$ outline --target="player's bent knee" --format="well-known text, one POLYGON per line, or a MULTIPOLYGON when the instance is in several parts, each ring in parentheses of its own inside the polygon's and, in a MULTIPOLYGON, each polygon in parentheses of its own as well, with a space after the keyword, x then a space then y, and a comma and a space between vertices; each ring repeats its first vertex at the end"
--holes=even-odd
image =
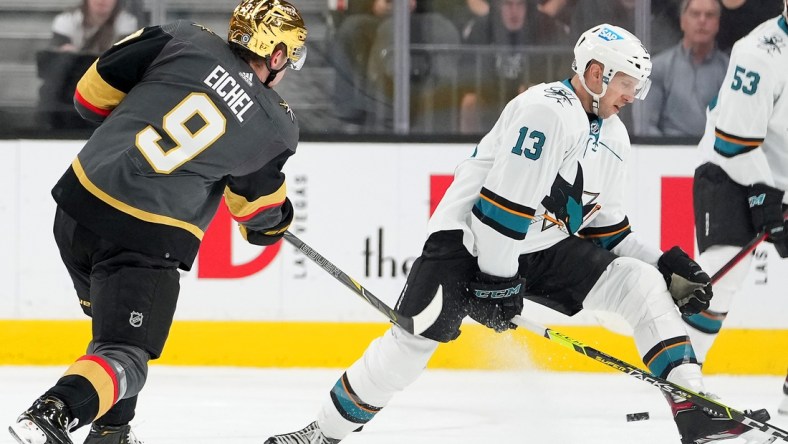
POLYGON ((661 316, 670 311, 675 311, 674 305, 666 286, 663 276, 654 266, 633 258, 622 257, 616 259, 611 265, 611 273, 612 287, 616 288, 615 294, 610 297, 609 309, 625 318, 633 328, 645 321, 661 316))

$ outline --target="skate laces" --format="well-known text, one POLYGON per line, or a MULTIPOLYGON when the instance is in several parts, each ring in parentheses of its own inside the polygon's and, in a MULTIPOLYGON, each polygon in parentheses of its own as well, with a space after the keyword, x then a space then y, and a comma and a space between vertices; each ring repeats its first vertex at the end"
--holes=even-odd
POLYGON ((325 437, 324 435, 315 421, 307 426, 303 429, 290 433, 275 436, 266 441, 267 444, 336 444, 340 442, 339 440, 325 437))
POLYGON ((40 399, 29 411, 32 417, 36 409, 40 415, 51 423, 63 429, 64 431, 69 432, 75 428, 79 423, 78 419, 69 420, 68 416, 65 412, 66 408, 65 403, 54 397, 48 397, 40 399))

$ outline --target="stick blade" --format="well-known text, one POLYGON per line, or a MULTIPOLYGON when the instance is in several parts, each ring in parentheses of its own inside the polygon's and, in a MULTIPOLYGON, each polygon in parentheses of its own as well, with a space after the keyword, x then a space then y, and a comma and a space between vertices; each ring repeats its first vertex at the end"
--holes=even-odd
POLYGON ((424 310, 412 317, 413 323, 413 329, 412 334, 419 335, 432 326, 437 319, 441 312, 443 307, 443 293, 442 286, 439 286, 437 291, 432 300, 424 310))

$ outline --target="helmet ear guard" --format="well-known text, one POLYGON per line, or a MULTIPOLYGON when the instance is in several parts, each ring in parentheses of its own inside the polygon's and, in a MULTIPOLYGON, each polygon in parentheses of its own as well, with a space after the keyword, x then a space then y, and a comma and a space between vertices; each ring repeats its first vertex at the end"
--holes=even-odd
POLYGON ((575 46, 574 51, 575 58, 572 65, 573 71, 579 75, 584 87, 588 90, 584 80, 583 75, 589 64, 595 60, 603 65, 603 90, 601 94, 590 94, 600 97, 605 94, 607 85, 618 72, 622 72, 632 77, 638 82, 635 93, 635 98, 644 99, 650 88, 650 82, 648 78, 651 73, 652 65, 650 55, 637 37, 623 28, 607 24, 603 24, 594 27, 583 33, 575 46))
POLYGON ((286 67, 299 71, 305 62, 307 52, 305 44, 307 32, 303 19, 298 10, 285 0, 242 0, 233 12, 230 22, 228 37, 228 41, 238 44, 265 59, 269 59, 280 43, 284 45, 288 62, 286 67))

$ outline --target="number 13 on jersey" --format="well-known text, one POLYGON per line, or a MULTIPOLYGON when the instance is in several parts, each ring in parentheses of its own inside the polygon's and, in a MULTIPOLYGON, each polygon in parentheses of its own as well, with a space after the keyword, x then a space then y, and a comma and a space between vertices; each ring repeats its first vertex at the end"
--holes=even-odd
POLYGON ((541 156, 542 149, 546 139, 545 135, 542 132, 534 130, 529 132, 529 127, 522 127, 519 132, 519 136, 517 141, 511 152, 517 156, 524 155, 527 159, 536 160, 541 156))

